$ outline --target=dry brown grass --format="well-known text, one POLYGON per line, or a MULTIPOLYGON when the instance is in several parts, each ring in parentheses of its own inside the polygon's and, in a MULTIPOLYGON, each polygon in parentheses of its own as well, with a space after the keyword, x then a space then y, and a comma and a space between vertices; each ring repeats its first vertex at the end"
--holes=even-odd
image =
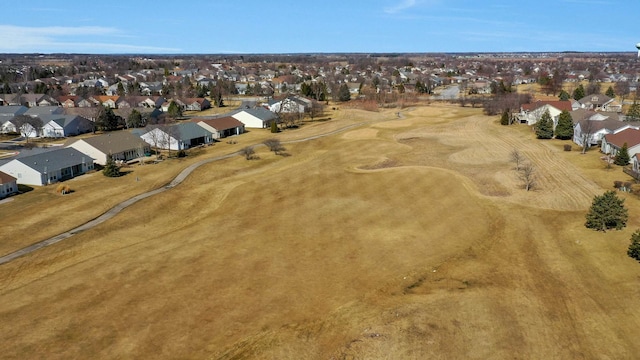
MULTIPOLYGON (((632 217, 628 230, 603 234, 589 231, 583 225, 585 212, 593 196, 611 187, 610 172, 600 167, 596 153, 562 152, 562 142, 537 142, 525 126, 502 127, 476 109, 440 106, 410 108, 401 121, 394 110, 375 113, 353 109, 336 110, 329 122, 312 123, 277 135, 283 142, 364 122, 368 123, 314 141, 286 144, 290 157, 278 157, 263 147, 256 149, 261 161, 247 161, 239 156, 204 166, 176 188, 138 203, 98 227, 0 267, 0 323, 5 324, 0 349, 4 358, 275 358, 279 359, 516 358, 633 358, 640 352, 637 279, 640 275, 640 265, 625 256, 630 233, 639 225, 640 200, 626 195, 632 217), (538 168, 540 187, 531 193, 520 189, 508 156, 517 147, 538 168)), ((17 209, 23 216, 11 218, 8 233, 3 225, 3 251, 26 240, 13 240, 54 233, 65 227, 55 221, 78 222, 124 198, 167 181, 194 158, 135 168, 134 174, 112 180, 96 174, 74 180, 72 195, 53 198, 50 188, 38 189, 0 207, 3 219, 17 209), (38 225, 23 220, 37 217, 38 225), (42 210, 56 208, 55 216, 42 210)), ((203 152, 200 158, 236 149, 273 134, 255 131, 238 138, 242 144, 218 144, 203 152)))

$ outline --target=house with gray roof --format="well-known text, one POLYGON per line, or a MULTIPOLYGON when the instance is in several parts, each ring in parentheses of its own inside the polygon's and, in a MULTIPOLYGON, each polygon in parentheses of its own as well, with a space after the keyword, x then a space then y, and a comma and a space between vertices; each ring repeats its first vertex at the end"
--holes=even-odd
POLYGON ((271 126, 271 122, 276 121, 278 118, 276 114, 267 109, 260 107, 249 109, 242 109, 236 110, 230 113, 226 114, 226 116, 230 116, 238 120, 244 124, 246 128, 267 128, 271 126))
POLYGON ((94 168, 94 159, 88 155, 73 148, 62 148, 29 156, 18 157, 0 166, 0 171, 12 176, 17 179, 17 184, 21 184, 39 186, 50 184, 79 176, 94 168))
POLYGON ((93 131, 95 123, 88 119, 78 115, 42 115, 40 117, 43 123, 41 131, 43 137, 54 138, 59 138, 79 135, 93 131))
POLYGON ((150 126, 148 131, 141 135, 140 138, 157 149, 184 150, 196 146, 204 144, 208 144, 213 142, 213 133, 192 122, 186 122, 170 125, 150 126))
POLYGON ((110 154, 114 160, 129 161, 141 157, 150 152, 150 145, 139 137, 128 131, 115 131, 100 135, 79 139, 71 139, 64 144, 65 147, 71 147, 93 157, 95 164, 106 165, 107 158, 110 154))
POLYGON ((57 106, 35 106, 37 107, 32 107, 27 110, 24 114, 24 115, 28 115, 34 117, 40 117, 44 115, 64 114, 64 108, 57 106))

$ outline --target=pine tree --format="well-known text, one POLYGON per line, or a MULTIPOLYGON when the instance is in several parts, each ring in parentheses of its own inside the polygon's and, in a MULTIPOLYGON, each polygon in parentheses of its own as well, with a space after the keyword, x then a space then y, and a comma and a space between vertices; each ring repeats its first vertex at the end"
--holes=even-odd
POLYGON ((620 150, 616 153, 614 161, 615 164, 621 166, 625 166, 629 165, 630 160, 630 156, 628 152, 628 146, 626 142, 625 142, 620 150))
POLYGON ((563 90, 562 90, 559 95, 559 100, 564 101, 566 101, 570 99, 570 95, 567 91, 563 90))
POLYGON ((615 97, 615 93, 612 87, 610 85, 604 94, 608 96, 608 97, 613 98, 615 97))
POLYGON ((348 101, 351 99, 351 96, 348 85, 346 84, 342 84, 339 89, 338 96, 338 100, 343 102, 348 101))
POLYGON ((270 132, 273 133, 277 133, 279 131, 278 126, 276 121, 272 121, 270 125, 270 132))
POLYGON ((640 261, 640 229, 638 229, 632 234, 629 247, 627 253, 630 257, 640 261))
POLYGON ((579 100, 585 97, 585 90, 582 84, 581 84, 574 90, 573 95, 573 99, 575 100, 579 100))
POLYGON ((605 231, 613 228, 620 230, 625 227, 628 219, 628 212, 624 205, 624 200, 617 197, 615 191, 608 191, 600 196, 595 196, 589 211, 586 216, 586 220, 585 227, 599 231, 605 231))
POLYGON ((501 117, 500 121, 501 125, 509 125, 510 123, 509 114, 509 110, 507 109, 505 109, 501 117))
POLYGON ((553 121, 550 114, 548 109, 541 117, 535 125, 536 135, 538 139, 551 139, 553 136, 553 121))
POLYGON ((635 102, 634 102, 629 109, 626 116, 626 121, 636 121, 640 120, 640 104, 635 102))
POLYGON ((109 177, 118 177, 121 175, 119 169, 115 163, 111 154, 107 154, 107 160, 104 168, 103 169, 103 175, 109 177))
POLYGON ((573 121, 571 116, 568 111, 565 110, 560 113, 558 120, 558 123, 555 130, 555 135, 557 139, 566 140, 573 138, 573 121))

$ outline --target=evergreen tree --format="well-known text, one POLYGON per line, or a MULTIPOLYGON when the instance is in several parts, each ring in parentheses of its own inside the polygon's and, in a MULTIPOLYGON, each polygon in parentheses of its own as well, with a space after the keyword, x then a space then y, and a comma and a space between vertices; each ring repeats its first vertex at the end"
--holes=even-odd
POLYGON ((270 125, 270 132, 273 133, 277 133, 279 131, 278 126, 276 121, 272 121, 270 125))
POLYGON ((113 131, 117 129, 120 122, 120 118, 114 113, 112 108, 108 107, 104 107, 104 110, 100 112, 96 119, 96 123, 102 131, 113 131))
POLYGON ((136 109, 133 109, 130 114, 127 120, 127 127, 130 128, 137 128, 143 126, 143 121, 141 113, 136 109))
POLYGON ((501 117, 500 121, 501 125, 509 125, 510 123, 509 114, 509 110, 507 109, 505 109, 501 117))
POLYGON ((351 96, 348 85, 343 83, 340 87, 339 89, 338 96, 338 100, 343 102, 348 101, 351 99, 351 96))
POLYGON ((536 135, 538 139, 551 139, 553 136, 553 121, 550 114, 548 109, 541 117, 535 125, 536 135))
POLYGON ((176 119, 182 116, 182 109, 175 101, 171 101, 171 102, 168 108, 167 113, 171 118, 176 119))
POLYGON ((628 219, 628 212, 624 205, 624 199, 619 199, 613 190, 605 192, 602 196, 595 196, 589 211, 586 216, 586 220, 585 227, 599 231, 605 231, 614 228, 620 230, 625 227, 628 219))
POLYGON ((626 116, 626 121, 636 121, 640 120, 640 104, 639 104, 634 101, 634 102, 629 109, 626 116))
POLYGON ((612 87, 610 85, 604 94, 608 96, 608 97, 613 98, 615 97, 615 93, 612 87))
POLYGON ((616 153, 615 157, 614 162, 616 165, 625 166, 629 165, 630 160, 630 156, 628 152, 628 146, 626 142, 625 142, 620 150, 616 153))
POLYGON ((630 244, 627 253, 630 257, 640 261, 640 229, 638 229, 632 234, 630 244))
POLYGON ((559 100, 564 101, 566 101, 570 99, 570 95, 567 91, 563 90, 562 90, 559 95, 559 100))
POLYGON ((566 140, 573 138, 573 121, 571 116, 568 111, 565 110, 560 113, 558 120, 558 123, 555 130, 555 136, 557 139, 566 140))
POLYGON ((573 99, 575 100, 579 100, 585 97, 585 90, 582 84, 581 84, 574 90, 573 95, 573 99))
POLYGON ((115 163, 111 154, 108 154, 107 157, 106 165, 103 169, 103 175, 109 177, 118 177, 121 175, 119 169, 115 163))

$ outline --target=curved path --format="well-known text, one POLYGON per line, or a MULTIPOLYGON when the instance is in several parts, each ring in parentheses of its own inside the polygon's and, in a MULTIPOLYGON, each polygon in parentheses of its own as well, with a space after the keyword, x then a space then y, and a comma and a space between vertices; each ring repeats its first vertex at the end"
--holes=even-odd
MULTIPOLYGON (((151 191, 137 195, 116 205, 115 206, 96 218, 75 228, 45 240, 36 243, 16 251, 0 257, 0 265, 5 264, 15 259, 57 243, 74 235, 90 229, 112 218, 126 208, 141 200, 169 190, 181 183, 197 168, 208 163, 233 157, 239 155, 240 151, 211 158, 199 161, 189 166, 179 173, 169 184, 151 191)), ((296 140, 285 141, 283 144, 304 142, 328 136, 348 130, 372 122, 370 121, 350 125, 333 131, 296 140)), ((256 144, 252 146, 263 146, 263 144, 256 144)))

